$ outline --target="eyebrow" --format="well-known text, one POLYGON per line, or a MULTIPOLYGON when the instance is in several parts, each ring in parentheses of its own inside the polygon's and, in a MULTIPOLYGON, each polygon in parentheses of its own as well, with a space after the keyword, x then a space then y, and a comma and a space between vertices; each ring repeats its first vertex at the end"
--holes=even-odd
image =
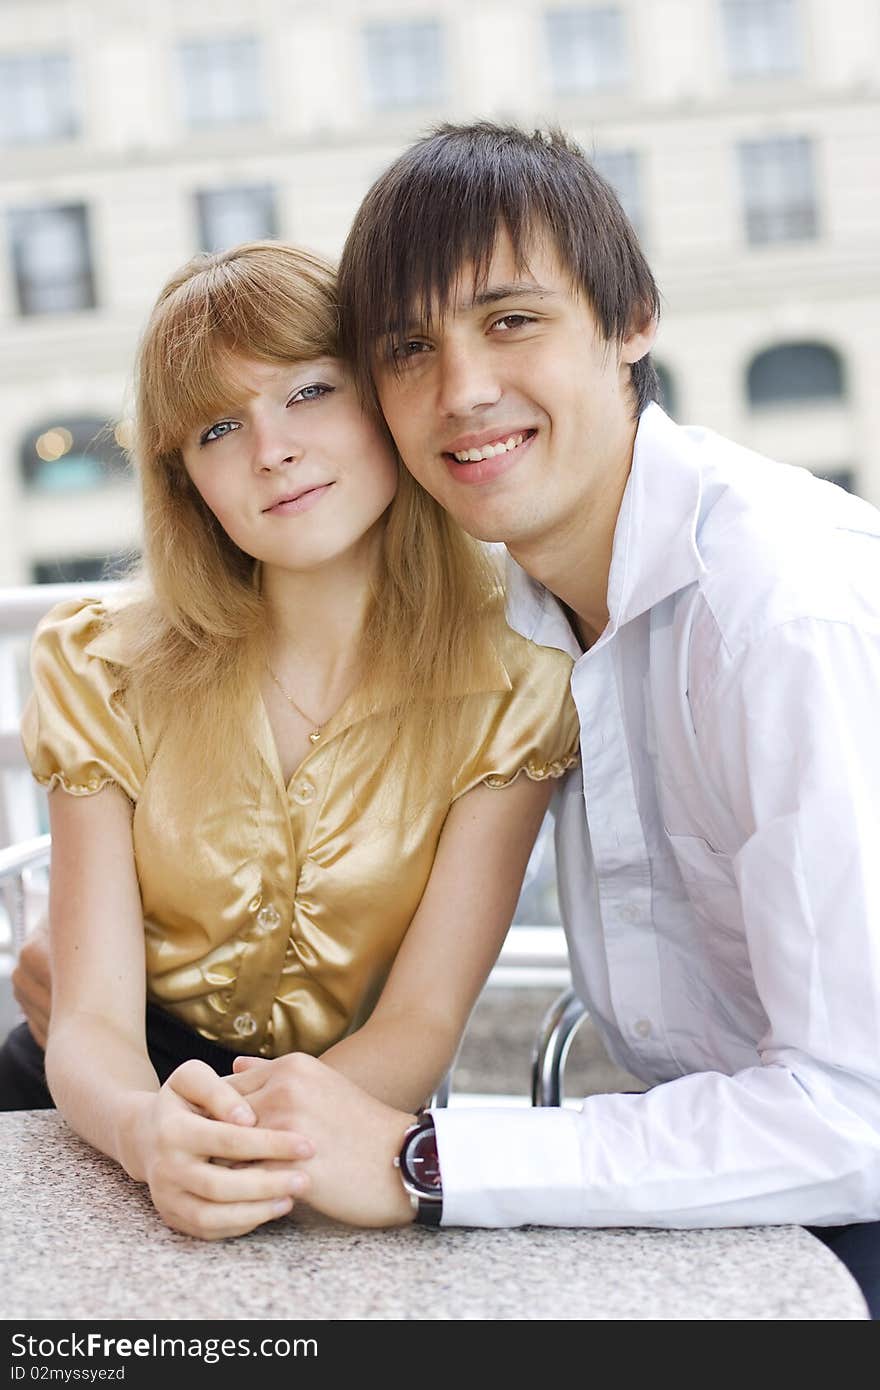
MULTIPOLYGON (((558 293, 533 282, 512 282, 493 286, 488 286, 475 295, 468 301, 452 304, 447 312, 465 311, 486 307, 510 298, 525 299, 553 299, 559 297, 558 293)), ((403 330, 405 334, 419 332, 424 326, 423 320, 411 319, 403 330)), ((396 325, 388 325, 376 338, 382 338, 394 335, 398 330, 396 325)))

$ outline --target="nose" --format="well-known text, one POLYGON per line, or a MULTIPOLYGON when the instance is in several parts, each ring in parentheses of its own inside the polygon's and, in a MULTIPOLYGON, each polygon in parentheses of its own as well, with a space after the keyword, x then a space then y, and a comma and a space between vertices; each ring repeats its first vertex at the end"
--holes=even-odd
POLYGON ((464 418, 498 402, 503 392, 491 350, 479 340, 475 342, 448 342, 442 345, 438 354, 439 361, 438 402, 441 412, 448 417, 464 418))
POLYGON ((254 470, 259 473, 270 473, 283 466, 295 463, 302 457, 303 450, 301 444, 293 438, 290 415, 286 414, 279 419, 255 421, 252 430, 252 457, 254 470))

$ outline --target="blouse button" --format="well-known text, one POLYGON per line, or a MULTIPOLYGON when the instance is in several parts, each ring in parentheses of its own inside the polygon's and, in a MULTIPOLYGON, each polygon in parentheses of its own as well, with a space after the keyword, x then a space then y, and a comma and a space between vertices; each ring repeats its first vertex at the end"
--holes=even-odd
POLYGON ((309 805, 314 799, 316 794, 316 790, 313 784, 309 781, 304 779, 298 783, 292 793, 292 797, 295 802, 300 805, 309 805))
POLYGON ((281 913, 272 905, 267 905, 260 910, 257 915, 258 934, 262 936, 270 933, 281 923, 281 913))
POLYGON ((244 1038, 252 1036, 257 1030, 257 1023, 253 1015, 248 1012, 244 1012, 235 1017, 233 1024, 233 1028, 237 1036, 244 1038))
POLYGON ((248 905, 248 911, 252 913, 257 913, 261 907, 262 901, 262 896, 258 893, 250 902, 248 905))

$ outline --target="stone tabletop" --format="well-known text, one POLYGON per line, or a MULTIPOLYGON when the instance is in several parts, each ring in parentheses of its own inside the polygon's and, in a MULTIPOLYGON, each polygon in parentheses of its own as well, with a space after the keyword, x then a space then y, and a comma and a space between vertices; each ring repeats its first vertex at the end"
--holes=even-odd
POLYGON ((358 1231, 311 1216, 283 1219, 239 1239, 207 1243, 172 1232, 157 1218, 146 1189, 131 1182, 117 1166, 75 1137, 55 1112, 26 1111, 0 1115, 0 1210, 4 1272, 0 1288, 0 1319, 239 1319, 724 1320, 864 1319, 867 1315, 862 1296, 848 1272, 821 1243, 798 1227, 696 1231, 518 1229, 358 1231))

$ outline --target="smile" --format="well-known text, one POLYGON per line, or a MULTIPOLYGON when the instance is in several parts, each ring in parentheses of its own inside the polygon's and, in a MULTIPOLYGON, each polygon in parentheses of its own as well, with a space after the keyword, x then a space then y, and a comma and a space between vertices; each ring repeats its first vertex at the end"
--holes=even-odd
POLYGON ((334 484, 329 483, 315 487, 287 498, 283 498, 272 506, 265 509, 263 514, 272 516, 283 515, 305 511, 316 505, 334 484))
POLYGON ((444 452, 443 457, 449 471, 455 480, 470 485, 478 485, 490 482, 513 467, 529 448, 538 433, 534 428, 493 438, 477 447, 444 452))
POLYGON ((453 453, 453 457, 460 463, 482 461, 488 458, 499 456, 512 451, 524 442, 525 433, 517 433, 488 443, 478 449, 474 448, 453 453))

